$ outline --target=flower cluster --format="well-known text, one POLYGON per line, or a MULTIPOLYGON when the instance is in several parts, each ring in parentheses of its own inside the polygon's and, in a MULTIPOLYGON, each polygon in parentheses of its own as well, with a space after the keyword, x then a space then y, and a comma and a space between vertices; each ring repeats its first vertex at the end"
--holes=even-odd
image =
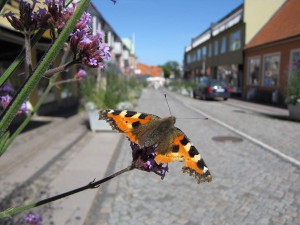
POLYGON ((42 218, 39 216, 35 214, 31 213, 30 213, 24 218, 26 219, 24 219, 27 225, 42 225, 42 218))
MULTIPOLYGON (((45 0, 44 2, 45 8, 40 8, 36 11, 33 11, 38 0, 33 1, 32 5, 24 0, 20 0, 19 4, 20 8, 20 17, 18 18, 11 12, 4 15, 15 29, 24 32, 33 32, 38 28, 50 29, 52 38, 55 38, 55 30, 59 34, 73 14, 75 9, 75 4, 71 7, 65 7, 65 0, 45 0)), ((105 65, 105 61, 110 60, 111 54, 110 56, 109 47, 103 43, 103 35, 99 30, 95 36, 93 36, 91 27, 89 25, 91 21, 91 15, 87 12, 85 12, 77 23, 74 30, 71 34, 69 40, 69 44, 74 56, 73 58, 76 62, 81 63, 89 67, 95 68, 99 67, 103 68, 105 65)))
POLYGON ((75 4, 73 4, 73 7, 66 8, 65 4, 65 0, 46 0, 43 4, 47 7, 45 8, 39 8, 39 9, 36 14, 36 18, 38 22, 38 26, 45 29, 56 29, 59 34, 61 31, 65 26, 68 20, 70 19, 74 12, 75 8, 75 4))
POLYGON ((108 48, 103 41, 102 37, 103 35, 99 30, 96 35, 97 36, 93 36, 90 28, 88 25, 91 19, 90 20, 91 15, 89 13, 85 13, 77 24, 76 27, 76 31, 72 33, 70 39, 69 43, 75 59, 79 59, 87 66, 96 68, 100 66, 102 68, 105 66, 104 62, 110 59, 111 56, 108 48))
POLYGON ((32 4, 31 4, 27 1, 23 0, 19 0, 19 10, 20 14, 18 19, 12 12, 7 13, 4 15, 10 23, 15 29, 25 33, 29 33, 29 34, 35 31, 38 27, 38 22, 37 17, 38 19, 38 13, 34 11, 35 6, 38 1, 36 0, 32 0, 32 4))
MULTIPOLYGON (((4 109, 6 108, 11 101, 12 99, 11 95, 13 94, 14 90, 10 85, 6 84, 4 84, 0 89, 0 98, 1 108, 4 109)), ((19 109, 17 114, 19 115, 24 114, 28 114, 29 112, 28 108, 27 107, 25 102, 24 101, 19 109)))
POLYGON ((168 172, 168 165, 164 166, 162 165, 164 164, 157 164, 154 158, 155 158, 156 155, 155 150, 155 146, 149 147, 144 147, 142 148, 137 144, 133 142, 129 142, 132 149, 132 155, 133 159, 132 164, 133 167, 140 170, 149 172, 153 172, 162 177, 160 179, 164 179, 166 172, 168 172))

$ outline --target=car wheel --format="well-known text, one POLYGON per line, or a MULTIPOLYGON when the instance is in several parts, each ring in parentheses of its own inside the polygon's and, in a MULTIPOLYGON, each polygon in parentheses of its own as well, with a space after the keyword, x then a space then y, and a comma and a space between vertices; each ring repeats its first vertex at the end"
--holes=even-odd
POLYGON ((193 98, 196 99, 197 99, 197 96, 195 92, 193 92, 193 98))
POLYGON ((224 100, 225 101, 227 101, 229 99, 225 97, 224 100))

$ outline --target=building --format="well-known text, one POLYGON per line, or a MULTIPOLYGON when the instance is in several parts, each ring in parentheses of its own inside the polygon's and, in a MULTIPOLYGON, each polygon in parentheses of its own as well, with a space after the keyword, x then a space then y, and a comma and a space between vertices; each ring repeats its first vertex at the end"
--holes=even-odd
POLYGON ((111 51, 111 57, 112 55, 111 63, 115 65, 122 73, 127 74, 131 67, 132 67, 130 59, 131 59, 131 49, 124 43, 122 39, 112 27, 105 19, 95 6, 92 2, 87 10, 92 16, 92 22, 93 32, 95 35, 98 29, 104 33, 105 40, 104 40, 106 44, 110 47, 111 51))
POLYGON ((206 75, 216 79, 220 79, 226 81, 230 84, 233 93, 241 94, 242 89, 243 63, 243 51, 245 35, 245 25, 243 19, 243 5, 240 5, 235 9, 215 23, 214 23, 207 29, 198 36, 192 39, 191 44, 185 48, 184 59, 184 78, 190 79, 188 78, 196 79, 201 76, 206 75))
POLYGON ((288 0, 283 3, 269 20, 249 42, 245 47, 245 57, 244 62, 245 66, 244 83, 244 95, 247 99, 267 103, 273 103, 283 105, 287 92, 288 81, 292 71, 295 62, 299 64, 300 58, 300 7, 299 0, 288 0))
POLYGON ((137 76, 146 78, 151 77, 163 77, 163 71, 161 67, 155 66, 150 66, 145 64, 139 63, 138 62, 135 73, 137 76))
MULTIPOLYGON (((110 47, 112 58, 111 63, 113 64, 122 72, 128 71, 130 67, 130 49, 123 43, 121 38, 103 17, 93 4, 90 4, 88 11, 92 16, 91 26, 95 35, 98 29, 105 34, 105 43, 110 47)), ((6 19, 2 18, 0 21, 0 75, 4 72, 19 54, 23 48, 24 44, 24 35, 14 29, 6 19)), ((39 115, 49 114, 61 110, 77 106, 79 98, 78 84, 73 82, 71 83, 63 84, 58 88, 52 88, 38 112, 39 115)), ((43 56, 51 44, 49 33, 46 31, 40 41, 36 44, 32 50, 32 59, 33 67, 37 66, 37 63, 43 56)), ((43 93, 47 86, 49 81, 48 79, 41 79, 38 86, 33 90, 29 100, 32 105, 34 106, 43 93)), ((19 76, 19 74, 23 73, 24 69, 20 67, 9 79, 7 82, 17 90, 21 86, 25 79, 24 76, 19 76)), ((15 0, 8 0, 4 6, 1 12, 3 14, 10 11, 14 12, 18 15, 19 1, 15 0)), ((60 78, 62 80, 72 79, 77 71, 77 67, 72 67, 70 70, 62 72, 60 78)), ((69 55, 63 48, 60 55, 55 60, 53 64, 55 66, 59 66, 65 55, 69 55)), ((40 2, 38 6, 43 6, 40 2)), ((96 72, 100 73, 100 69, 96 72)))

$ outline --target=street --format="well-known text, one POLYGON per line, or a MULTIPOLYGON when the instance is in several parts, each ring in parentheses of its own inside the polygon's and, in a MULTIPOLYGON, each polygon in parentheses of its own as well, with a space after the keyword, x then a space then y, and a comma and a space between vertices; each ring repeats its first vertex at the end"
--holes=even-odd
MULTIPOLYGON (((205 102, 177 95, 167 92, 168 101, 173 115, 177 117, 177 125, 192 141, 206 162, 213 176, 213 182, 197 184, 193 178, 181 172, 182 163, 176 162, 170 164, 170 171, 162 182, 157 175, 139 171, 135 171, 121 177, 116 181, 110 182, 104 191, 100 191, 90 213, 90 218, 85 224, 193 224, 300 224, 300 174, 299 165, 282 157, 216 122, 217 120, 250 137, 295 159, 299 164, 300 128, 299 123, 277 119, 275 115, 280 118, 287 114, 285 110, 257 106, 256 112, 245 108, 253 108, 252 104, 244 103, 238 104, 239 101, 234 100, 226 102, 212 101, 205 102), (209 116, 209 120, 193 119, 188 118, 201 118, 209 116), (214 141, 223 136, 224 141, 214 141)), ((162 92, 147 90, 141 97, 137 110, 165 117, 169 116, 169 111, 162 92)), ((126 139, 120 150, 120 154, 116 161, 114 171, 124 168, 129 164, 131 155, 126 139)))
MULTIPOLYGON (((153 173, 135 170, 124 174, 106 183, 98 189, 84 192, 36 209, 31 211, 42 215, 43 225, 78 224, 93 225, 118 224, 184 224, 188 225, 205 224, 300 224, 300 128, 299 123, 287 120, 287 110, 229 99, 228 101, 201 101, 169 92, 145 89, 138 103, 136 111, 154 114, 161 117, 169 117, 170 113, 164 95, 166 93, 171 112, 177 119, 176 126, 182 130, 199 151, 208 166, 213 178, 211 183, 197 183, 195 179, 181 172, 182 162, 169 163, 169 171, 163 181, 153 173)), ((93 133, 88 131, 82 115, 66 119, 58 118, 44 126, 28 132, 21 136, 8 152, 3 155, 0 164, 0 185, 1 209, 19 204, 23 201, 30 202, 82 186, 96 178, 102 178, 126 167, 131 164, 131 151, 128 141, 122 135, 111 132, 103 132, 93 133), (37 151, 44 151, 43 155, 37 151), (21 153, 22 148, 25 153, 21 153)), ((23 213, 13 218, 0 222, 0 224, 22 224, 22 216, 27 214, 23 213)))

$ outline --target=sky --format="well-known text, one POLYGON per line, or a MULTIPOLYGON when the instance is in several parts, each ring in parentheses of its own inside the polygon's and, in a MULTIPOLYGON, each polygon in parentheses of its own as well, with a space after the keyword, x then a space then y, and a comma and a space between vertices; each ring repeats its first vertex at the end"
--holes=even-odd
POLYGON ((109 0, 94 0, 92 1, 104 18, 113 28, 120 37, 132 37, 133 33, 135 34, 136 54, 139 63, 144 63, 150 65, 162 65, 169 61, 177 61, 181 66, 183 59, 185 47, 191 44, 191 39, 197 36, 209 27, 212 22, 216 22, 229 13, 238 6, 243 3, 243 0, 118 0, 115 5, 109 0))

